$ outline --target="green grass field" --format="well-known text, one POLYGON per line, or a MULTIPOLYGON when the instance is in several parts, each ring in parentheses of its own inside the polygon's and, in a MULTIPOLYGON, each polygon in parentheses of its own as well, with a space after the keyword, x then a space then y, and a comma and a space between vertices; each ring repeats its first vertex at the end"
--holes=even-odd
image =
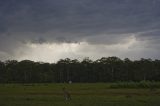
POLYGON ((115 89, 110 87, 110 84, 100 83, 95 83, 91 84, 85 83, 87 84, 0 84, 0 106, 160 106, 160 89, 155 89, 153 90, 145 88, 119 88, 115 89), (72 100, 68 101, 65 101, 62 91, 63 86, 64 88, 65 86, 70 93, 71 94, 72 100))

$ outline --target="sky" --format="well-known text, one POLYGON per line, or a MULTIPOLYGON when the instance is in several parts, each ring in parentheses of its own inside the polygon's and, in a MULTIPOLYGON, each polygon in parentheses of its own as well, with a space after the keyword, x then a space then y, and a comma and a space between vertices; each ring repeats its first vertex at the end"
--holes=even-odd
POLYGON ((116 56, 123 59, 125 58, 129 58, 133 60, 143 58, 160 59, 160 0, 0 0, 0 61, 11 60, 24 60, 26 59, 36 61, 51 62, 55 62, 61 59, 67 58, 76 59, 82 59, 86 57, 95 60, 103 57, 116 56))

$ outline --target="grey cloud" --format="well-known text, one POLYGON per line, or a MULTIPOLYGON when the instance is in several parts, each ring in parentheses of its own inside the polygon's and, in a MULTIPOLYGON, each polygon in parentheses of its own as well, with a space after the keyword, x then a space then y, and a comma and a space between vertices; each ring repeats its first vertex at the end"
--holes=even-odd
POLYGON ((0 52, 6 52, 11 54, 18 47, 23 46, 27 43, 43 44, 46 43, 61 43, 65 42, 69 43, 76 42, 87 42, 90 44, 101 44, 106 45, 121 44, 126 43, 128 38, 135 34, 136 39, 141 41, 145 41, 153 47, 159 46, 159 30, 157 30, 160 26, 160 0, 16 0, 4 1, 0 0, 0 5, 0 52))

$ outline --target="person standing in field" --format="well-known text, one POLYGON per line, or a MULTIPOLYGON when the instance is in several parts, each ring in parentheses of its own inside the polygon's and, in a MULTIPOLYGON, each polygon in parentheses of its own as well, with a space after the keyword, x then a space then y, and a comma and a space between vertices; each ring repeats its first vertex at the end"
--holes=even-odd
POLYGON ((69 92, 67 91, 65 87, 62 88, 64 96, 66 101, 71 100, 71 96, 69 92))

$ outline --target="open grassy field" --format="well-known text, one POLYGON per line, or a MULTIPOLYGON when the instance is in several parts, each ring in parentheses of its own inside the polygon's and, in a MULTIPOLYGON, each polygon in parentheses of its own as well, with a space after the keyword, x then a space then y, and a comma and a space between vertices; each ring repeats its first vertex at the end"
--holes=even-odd
POLYGON ((110 84, 101 83, 97 83, 89 84, 88 83, 84 84, 83 83, 81 84, 0 84, 0 106, 160 106, 160 89, 134 88, 119 88, 115 89, 110 87, 110 84), (66 88, 70 93, 72 98, 73 99, 69 101, 65 101, 62 90, 63 87, 67 87, 66 88))

